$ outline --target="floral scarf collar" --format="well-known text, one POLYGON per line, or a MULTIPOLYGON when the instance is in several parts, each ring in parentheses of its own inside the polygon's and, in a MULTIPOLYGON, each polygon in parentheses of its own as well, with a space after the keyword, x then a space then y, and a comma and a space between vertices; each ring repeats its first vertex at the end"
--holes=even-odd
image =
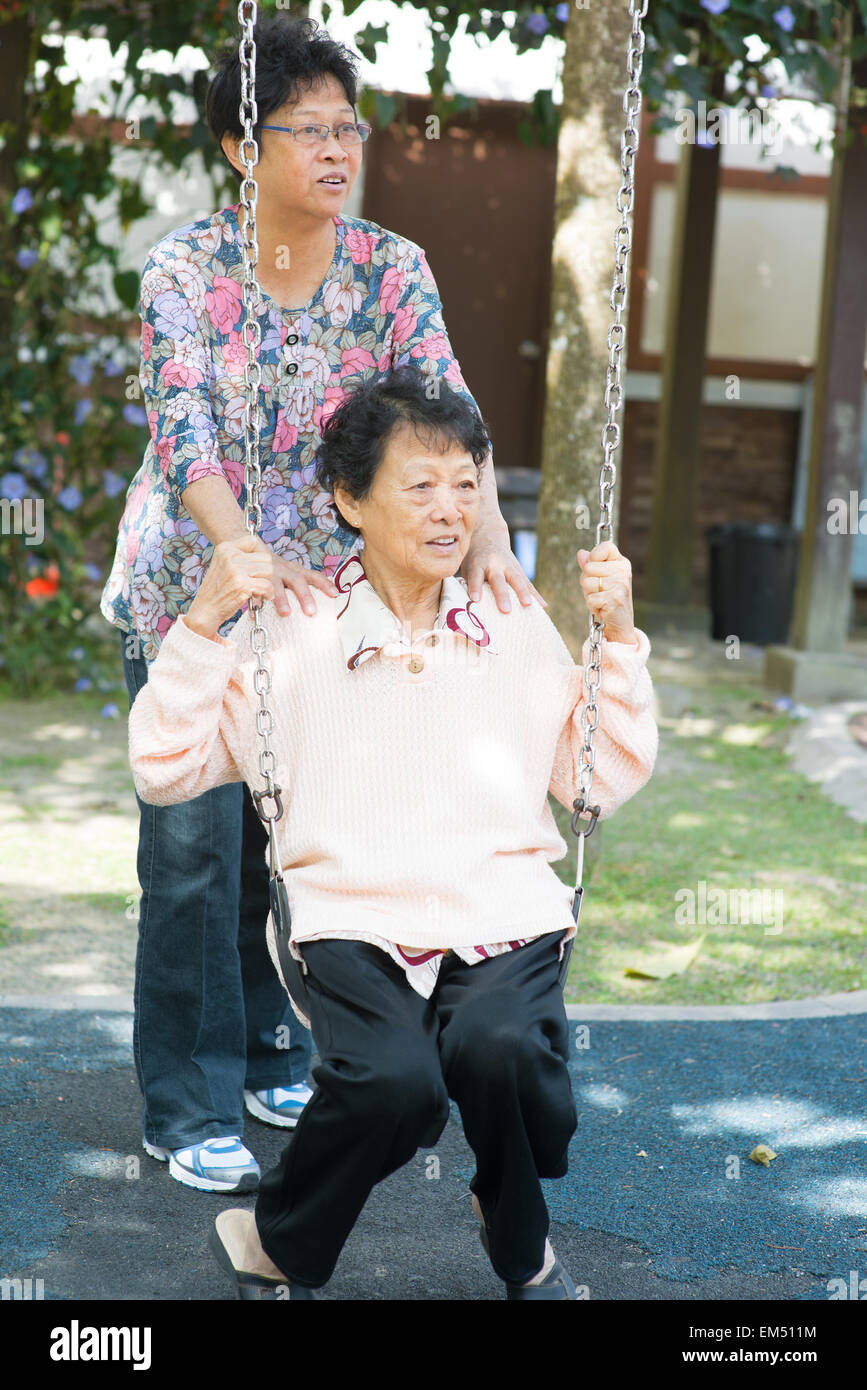
POLYGON ((332 575, 333 583, 345 599, 338 613, 338 627, 348 670, 354 670, 380 650, 387 656, 401 656, 410 654, 436 631, 462 636, 482 650, 495 654, 489 633, 472 609, 474 605, 468 598, 465 581, 455 575, 444 578, 440 608, 432 629, 416 630, 414 643, 409 640, 409 626, 405 627, 379 596, 366 576, 362 562, 358 555, 350 555, 332 575))

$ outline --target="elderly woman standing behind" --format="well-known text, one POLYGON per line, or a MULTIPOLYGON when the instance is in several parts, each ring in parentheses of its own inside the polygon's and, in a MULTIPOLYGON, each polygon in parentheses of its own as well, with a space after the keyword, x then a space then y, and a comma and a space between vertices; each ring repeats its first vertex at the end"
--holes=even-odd
MULTIPOLYGON (((319 467, 344 518, 364 539, 363 557, 352 556, 334 573, 338 598, 318 593, 315 620, 264 603, 262 618, 269 631, 274 753, 288 804, 277 826, 278 852, 292 910, 292 951, 306 973, 313 1033, 320 1056, 315 1091, 277 1168, 263 1178, 256 1209, 221 1212, 212 1237, 216 1255, 244 1296, 311 1297, 326 1282, 372 1187, 440 1137, 455 1099, 477 1164, 471 1187, 485 1249, 510 1298, 576 1298, 575 1289, 547 1241, 548 1215, 539 1179, 566 1175, 568 1142, 578 1123, 567 1067, 568 1025, 557 974, 565 945, 575 935, 570 891, 550 866, 566 852, 547 801, 548 790, 569 809, 577 793, 584 678, 547 615, 536 603, 504 617, 487 585, 476 605, 454 572, 467 552, 478 512, 488 438, 474 408, 446 386, 428 400, 426 377, 408 367, 358 388, 325 425, 319 467)), ((189 613, 173 627, 130 714, 130 757, 138 792, 146 801, 167 804, 242 778, 254 789, 260 784, 249 610, 226 639, 218 627, 239 603, 274 592, 273 563, 248 540, 219 547, 189 613)), ((633 627, 630 563, 610 541, 578 555, 586 604, 605 625, 594 797, 607 817, 650 778, 657 748, 646 635, 633 627)))
MULTIPOLYGON (((438 294, 422 248, 374 223, 340 215, 359 170, 366 127, 357 125, 355 57, 308 21, 276 18, 257 23, 258 276, 263 292, 259 349, 263 526, 254 548, 274 568, 276 612, 286 617, 290 589, 307 615, 315 614, 314 594, 336 595, 331 576, 357 547, 357 534, 340 524, 314 472, 321 427, 352 385, 410 359, 472 400, 450 347, 438 294)), ((259 1164, 241 1141, 244 1107, 264 1122, 292 1127, 311 1093, 305 1083, 310 1060, 309 1034, 295 1023, 261 941, 268 905, 264 830, 243 786, 214 787, 186 805, 156 808, 140 802, 138 872, 142 891, 135 987, 134 1053, 143 1099, 143 1144, 181 1183, 213 1191, 245 1190, 258 1184, 259 1164), (291 1051, 277 1048, 289 1023, 291 1051)), ((153 250, 141 276, 142 379, 152 438, 142 466, 129 487, 114 564, 102 598, 102 614, 120 630, 129 702, 140 696, 161 644, 193 601, 217 544, 245 538, 243 413, 247 348, 242 339, 242 207, 237 203, 167 235, 153 250)), ((524 605, 542 601, 512 555, 490 468, 480 493, 479 516, 465 565, 471 594, 487 579, 503 612, 509 612, 508 585, 524 605)), ((208 91, 208 118, 213 135, 238 174, 240 75, 237 48, 231 50, 208 91)), ((225 636, 239 616, 233 612, 220 627, 225 636)))

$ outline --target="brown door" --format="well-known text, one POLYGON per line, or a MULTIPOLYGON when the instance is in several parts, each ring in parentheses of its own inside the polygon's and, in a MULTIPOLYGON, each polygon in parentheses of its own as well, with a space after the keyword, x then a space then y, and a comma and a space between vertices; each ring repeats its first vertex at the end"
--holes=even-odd
POLYGON ((491 432, 496 469, 540 468, 557 146, 524 146, 517 134, 518 121, 526 118, 526 108, 518 103, 480 100, 476 119, 464 113, 442 128, 439 140, 425 138, 430 101, 418 96, 407 96, 408 131, 404 135, 396 124, 375 130, 367 147, 362 216, 419 244, 424 249, 442 299, 445 325, 466 381, 491 432))

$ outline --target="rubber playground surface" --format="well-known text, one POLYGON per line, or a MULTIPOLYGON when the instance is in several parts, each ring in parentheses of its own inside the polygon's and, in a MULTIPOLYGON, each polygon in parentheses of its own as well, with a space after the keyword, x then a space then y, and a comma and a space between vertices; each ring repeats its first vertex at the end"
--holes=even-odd
MULTIPOLYGON (((544 1181, 552 1244, 584 1297, 594 1300, 806 1300, 867 1298, 867 1013, 830 1016, 714 1020, 572 1019, 571 1074, 579 1116, 566 1179, 544 1181), (759 1143, 777 1153, 766 1167, 748 1157, 759 1143)), ((31 1296, 52 1300, 235 1300, 234 1288, 217 1267, 205 1244, 210 1224, 222 1207, 254 1204, 255 1195, 212 1195, 183 1187, 141 1149, 140 1100, 131 1054, 132 1014, 108 1009, 8 1007, 0 1008, 0 1145, 4 1193, 0 1218, 0 1279, 33 1280, 31 1296)), ((502 1300, 505 1294, 480 1245, 468 1189, 473 1160, 456 1105, 440 1141, 375 1188, 322 1296, 334 1300, 502 1300)), ((248 1119, 244 1138, 264 1170, 274 1163, 291 1134, 248 1119)))

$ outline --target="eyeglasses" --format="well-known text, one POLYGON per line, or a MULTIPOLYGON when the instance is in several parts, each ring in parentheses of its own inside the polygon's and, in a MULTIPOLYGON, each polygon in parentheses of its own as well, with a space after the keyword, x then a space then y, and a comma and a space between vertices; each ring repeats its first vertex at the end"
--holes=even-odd
POLYGON ((352 147, 364 142, 370 135, 372 127, 364 123, 352 123, 346 122, 332 128, 325 124, 312 124, 296 127, 284 127, 272 125, 263 125, 259 129, 285 132, 292 134, 296 142, 305 147, 315 147, 318 142, 325 142, 330 134, 334 133, 342 147, 352 147))

